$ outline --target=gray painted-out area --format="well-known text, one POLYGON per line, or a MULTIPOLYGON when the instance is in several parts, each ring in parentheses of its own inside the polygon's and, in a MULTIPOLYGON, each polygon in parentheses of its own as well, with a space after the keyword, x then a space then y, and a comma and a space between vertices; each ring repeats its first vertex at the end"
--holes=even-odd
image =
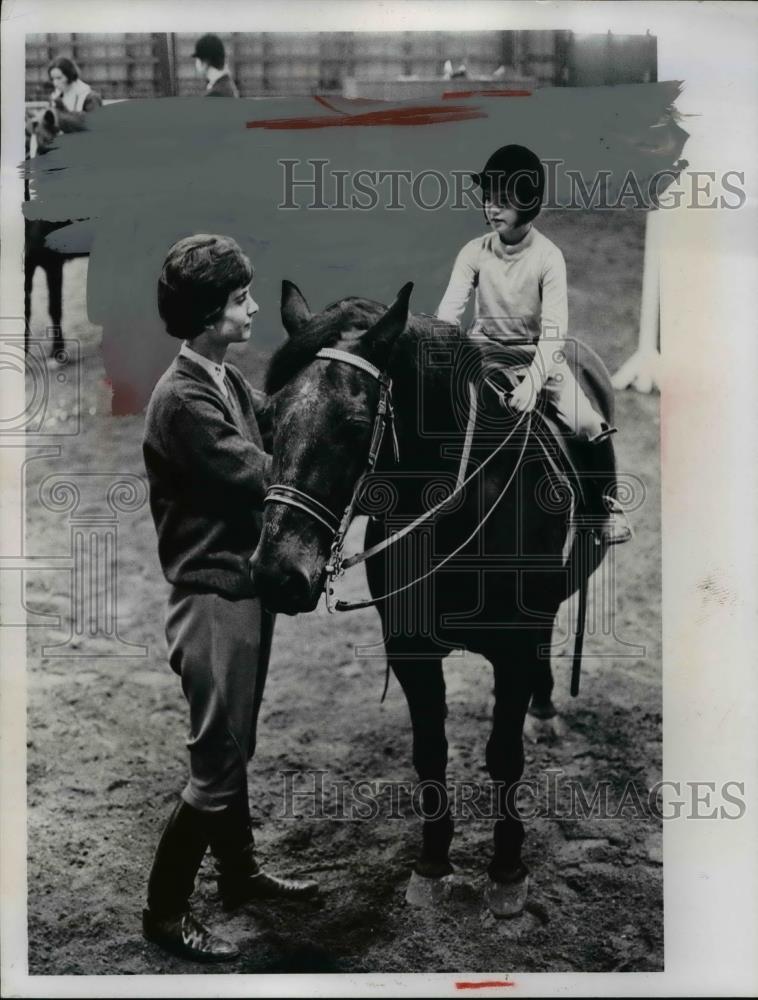
MULTIPOLYGON (((282 278, 296 281, 316 309, 349 294, 389 301, 407 280, 415 282, 413 310, 434 311, 458 249, 485 227, 480 210, 454 207, 454 172, 480 171, 491 151, 508 142, 529 146, 545 161, 560 161, 549 170, 551 200, 566 206, 572 195, 566 171, 578 171, 589 189, 598 171, 609 171, 608 195, 612 203, 631 170, 643 192, 652 176, 675 165, 687 137, 670 112, 681 85, 673 82, 612 87, 540 89, 528 97, 476 97, 426 102, 428 124, 375 123, 346 126, 349 116, 385 108, 401 110, 410 104, 353 106, 342 100, 328 107, 311 98, 246 101, 173 98, 115 103, 91 114, 89 131, 59 136, 56 149, 29 162, 35 198, 24 206, 27 217, 51 220, 83 220, 55 232, 49 241, 57 250, 90 252, 87 297, 89 320, 103 327, 103 349, 108 376, 132 388, 136 406, 143 403, 177 345, 162 332, 155 301, 156 280, 167 249, 177 238, 200 231, 232 235, 250 256, 256 269, 254 295, 261 308, 256 334, 259 347, 273 348, 281 339, 278 304, 282 278), (439 209, 426 209, 414 203, 409 182, 400 180, 394 209, 388 180, 374 184, 363 174, 363 195, 352 180, 361 171, 438 171, 450 188, 439 209), (323 204, 333 205, 338 196, 334 172, 343 171, 347 205, 354 193, 366 205, 376 191, 377 205, 371 208, 307 208, 313 190, 298 187, 290 197, 299 207, 283 209, 286 160, 296 160, 295 178, 314 177, 307 160, 325 160, 323 204), (260 123, 292 118, 305 119, 298 127, 262 127, 260 123), (335 120, 329 127, 304 127, 313 118, 335 120), (452 120, 460 108, 465 120, 452 120)), ((428 176, 419 191, 428 205, 440 198, 441 182, 428 176)))

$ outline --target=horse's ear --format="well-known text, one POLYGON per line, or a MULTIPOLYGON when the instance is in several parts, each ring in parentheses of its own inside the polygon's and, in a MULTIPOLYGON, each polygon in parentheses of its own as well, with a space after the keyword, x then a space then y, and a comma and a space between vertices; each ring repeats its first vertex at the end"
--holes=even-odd
POLYGON ((298 287, 293 283, 285 279, 282 283, 281 302, 281 316, 283 325, 289 336, 296 336, 312 317, 308 304, 298 287))
POLYGON ((393 345, 396 339, 403 331, 407 325, 409 309, 409 299, 414 286, 412 282, 408 282, 399 291, 395 300, 385 313, 364 335, 361 342, 365 349, 370 359, 378 368, 383 369, 386 365, 393 345))

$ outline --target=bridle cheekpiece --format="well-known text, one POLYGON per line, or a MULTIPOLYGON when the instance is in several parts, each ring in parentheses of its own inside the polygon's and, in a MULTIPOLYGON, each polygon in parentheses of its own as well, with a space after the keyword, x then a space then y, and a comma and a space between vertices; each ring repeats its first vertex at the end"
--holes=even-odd
POLYGON ((263 503, 278 503, 304 511, 328 530, 332 536, 330 555, 326 568, 327 577, 329 581, 342 573, 342 553, 345 536, 351 523, 364 482, 374 469, 388 425, 392 435, 395 462, 399 460, 398 444, 394 424, 394 412, 392 404, 392 380, 370 362, 359 356, 334 348, 323 348, 315 354, 315 359, 332 360, 347 364, 367 373, 379 383, 379 398, 373 425, 366 464, 354 487, 350 500, 340 518, 321 502, 305 492, 286 484, 274 484, 269 487, 263 503))

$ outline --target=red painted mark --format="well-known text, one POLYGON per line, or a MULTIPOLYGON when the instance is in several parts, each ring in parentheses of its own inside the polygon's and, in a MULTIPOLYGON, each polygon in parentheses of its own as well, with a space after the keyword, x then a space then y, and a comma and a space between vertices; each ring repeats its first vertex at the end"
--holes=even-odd
POLYGON ((515 985, 515 981, 508 981, 457 981, 455 984, 456 989, 468 989, 491 988, 510 987, 515 985))
POLYGON ((491 90, 453 91, 447 91, 442 94, 442 99, 447 99, 466 98, 476 96, 484 96, 525 97, 532 96, 532 91, 528 90, 506 89, 495 89, 491 90))
POLYGON ((437 124, 482 118, 487 118, 486 114, 476 107, 452 106, 445 107, 433 106, 417 106, 383 109, 354 114, 340 113, 333 116, 313 116, 294 118, 255 120, 246 122, 246 129, 258 128, 274 130, 291 129, 298 130, 337 127, 380 126, 391 126, 398 125, 407 126, 437 124))
POLYGON ((356 106, 361 105, 375 105, 383 102, 380 99, 374 98, 356 97, 354 98, 342 98, 343 101, 356 106))
POLYGON ((329 110, 337 113, 344 114, 346 113, 335 107, 324 97, 320 95, 314 95, 314 100, 321 105, 325 107, 329 110))

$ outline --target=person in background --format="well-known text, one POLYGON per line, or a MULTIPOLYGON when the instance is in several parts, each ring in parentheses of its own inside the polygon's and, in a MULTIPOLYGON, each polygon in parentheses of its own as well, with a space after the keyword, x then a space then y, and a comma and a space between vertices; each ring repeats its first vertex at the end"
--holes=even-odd
POLYGON ((226 64, 225 48, 220 38, 214 34, 205 34, 196 43, 193 54, 197 72, 206 78, 206 96, 231 97, 238 98, 239 94, 226 64))
POLYGON ((77 65, 71 59, 61 56, 52 60, 48 67, 48 74, 54 89, 50 97, 50 105, 57 114, 58 124, 63 131, 77 131, 77 126, 81 126, 83 116, 102 105, 102 100, 99 94, 81 79, 77 65))
MULTIPOLYGON (((29 160, 54 148, 59 134, 83 131, 87 128, 87 118, 89 113, 102 105, 101 96, 80 78, 78 67, 70 58, 60 56, 51 61, 48 67, 48 75, 53 88, 50 98, 50 106, 39 110, 27 109, 25 125, 25 159, 29 160)), ((71 258, 51 249, 47 244, 47 239, 55 230, 65 226, 66 222, 26 218, 25 224, 24 269, 26 340, 27 351, 29 346, 33 280, 36 269, 41 267, 45 272, 47 281, 49 319, 48 334, 53 333, 48 364, 54 367, 68 363, 62 328, 62 278, 64 261, 71 258)), ((24 182, 26 202, 31 200, 30 178, 28 170, 24 182)))

